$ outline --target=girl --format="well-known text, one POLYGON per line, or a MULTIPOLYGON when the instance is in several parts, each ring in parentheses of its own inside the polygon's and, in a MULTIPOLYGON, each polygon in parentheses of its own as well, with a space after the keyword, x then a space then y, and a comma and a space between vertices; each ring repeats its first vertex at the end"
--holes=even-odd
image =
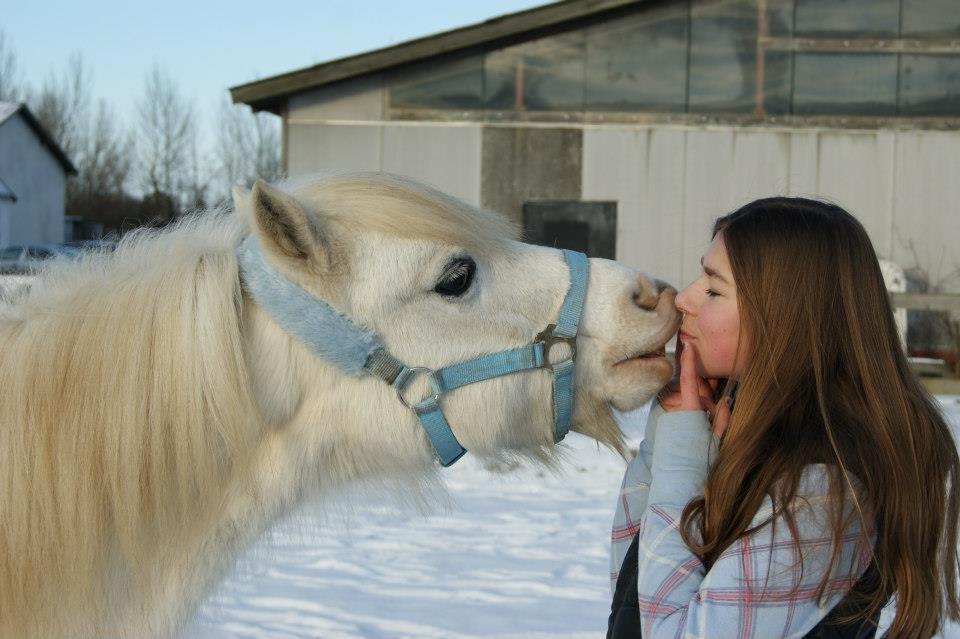
POLYGON ((771 198, 754 202, 716 221, 701 276, 677 296, 677 309, 684 314, 678 341, 679 383, 662 391, 647 423, 646 435, 625 476, 614 527, 612 560, 615 594, 607 637, 705 637, 709 638, 874 637, 881 608, 895 595, 897 608, 888 637, 932 637, 946 616, 960 618, 957 590, 958 455, 951 433, 934 403, 910 371, 899 340, 877 259, 865 230, 849 213, 834 205, 798 198, 771 198))

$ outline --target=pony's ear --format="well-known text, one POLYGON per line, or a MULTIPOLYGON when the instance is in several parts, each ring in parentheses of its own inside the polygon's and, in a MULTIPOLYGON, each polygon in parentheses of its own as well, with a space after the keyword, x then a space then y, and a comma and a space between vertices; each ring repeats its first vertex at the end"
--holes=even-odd
POLYGON ((240 211, 241 207, 246 205, 250 198, 250 190, 239 184, 232 187, 232 197, 235 211, 240 211))
POLYGON ((262 180, 257 180, 250 193, 250 203, 252 207, 254 230, 262 247, 281 256, 303 260, 310 258, 318 248, 318 240, 313 233, 305 210, 295 198, 279 190, 272 187, 262 180))

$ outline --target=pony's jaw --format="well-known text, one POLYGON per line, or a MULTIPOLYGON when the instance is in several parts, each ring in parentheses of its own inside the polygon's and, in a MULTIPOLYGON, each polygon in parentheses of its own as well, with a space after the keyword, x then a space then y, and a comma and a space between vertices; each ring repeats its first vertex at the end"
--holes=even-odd
POLYGON ((634 301, 640 290, 654 291, 658 286, 648 278, 613 262, 594 259, 591 263, 591 284, 600 295, 592 299, 588 291, 588 305, 585 312, 581 342, 583 384, 595 396, 602 399, 621 411, 631 410, 644 404, 670 379, 674 368, 665 355, 665 345, 674 335, 679 326, 680 316, 674 305, 675 289, 664 287, 656 296, 654 305, 640 306, 634 301))
POLYGON ((674 308, 674 293, 671 289, 663 294, 657 308, 657 317, 653 324, 659 323, 659 329, 651 336, 632 346, 628 343, 621 347, 608 349, 603 357, 602 364, 605 371, 605 382, 611 403, 617 410, 624 411, 632 410, 644 404, 654 394, 667 383, 673 374, 674 368, 673 363, 666 357, 665 348, 666 344, 675 334, 679 327, 681 316, 674 308))

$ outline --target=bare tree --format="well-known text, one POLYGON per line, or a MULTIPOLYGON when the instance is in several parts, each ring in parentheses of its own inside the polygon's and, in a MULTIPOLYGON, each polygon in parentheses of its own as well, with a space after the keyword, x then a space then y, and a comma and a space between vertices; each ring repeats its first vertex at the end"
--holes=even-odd
POLYGON ((79 150, 87 133, 92 79, 79 52, 70 55, 66 68, 60 76, 51 75, 37 94, 28 96, 31 108, 39 121, 71 160, 75 160, 79 150))
POLYGON ((101 99, 98 103, 96 112, 89 127, 89 134, 83 142, 79 155, 77 165, 79 175, 75 182, 77 192, 87 196, 99 194, 118 194, 123 192, 130 175, 132 162, 131 153, 132 143, 128 133, 120 129, 116 115, 105 100, 101 99))
POLYGON ((16 54, 12 49, 3 30, 0 30, 0 101, 20 102, 23 98, 23 91, 19 83, 16 54))
POLYGON ((196 138, 193 138, 190 143, 189 151, 185 168, 185 181, 183 187, 183 193, 185 200, 186 209, 204 209, 207 205, 207 197, 213 178, 209 167, 209 163, 201 154, 196 138))
POLYGON ((154 201, 166 203, 171 210, 157 212, 171 219, 182 211, 185 203, 184 191, 190 181, 188 164, 195 135, 194 110, 190 102, 182 97, 173 79, 155 65, 146 77, 144 93, 138 105, 137 158, 140 184, 154 201))
POLYGON ((118 233, 127 228, 140 225, 143 211, 139 200, 126 193, 132 168, 132 143, 129 133, 119 122, 114 111, 102 98, 88 128, 89 133, 81 143, 77 159, 78 176, 67 184, 66 210, 68 214, 80 216, 87 223, 99 223, 101 228, 93 227, 83 232, 97 234, 104 233, 118 233))
POLYGON ((215 149, 221 176, 228 187, 238 183, 250 186, 258 177, 269 181, 281 178, 279 129, 276 117, 266 113, 253 113, 251 109, 245 105, 232 105, 225 96, 220 106, 218 134, 215 149))

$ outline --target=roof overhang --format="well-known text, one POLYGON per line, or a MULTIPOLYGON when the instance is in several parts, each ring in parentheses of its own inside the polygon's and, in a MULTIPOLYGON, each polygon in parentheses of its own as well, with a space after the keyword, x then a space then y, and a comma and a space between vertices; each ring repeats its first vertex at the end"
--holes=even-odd
POLYGON ((501 16, 476 24, 356 55, 342 58, 230 88, 231 97, 234 103, 248 103, 255 111, 266 110, 279 114, 289 97, 293 94, 348 79, 366 75, 435 57, 479 48, 537 31, 554 29, 564 24, 646 2, 651 0, 564 0, 535 8, 501 16))
POLYGON ((38 137, 43 145, 48 149, 68 175, 77 175, 78 171, 58 144, 46 130, 24 103, 1 103, 4 108, 0 114, 0 125, 18 113, 38 137))

